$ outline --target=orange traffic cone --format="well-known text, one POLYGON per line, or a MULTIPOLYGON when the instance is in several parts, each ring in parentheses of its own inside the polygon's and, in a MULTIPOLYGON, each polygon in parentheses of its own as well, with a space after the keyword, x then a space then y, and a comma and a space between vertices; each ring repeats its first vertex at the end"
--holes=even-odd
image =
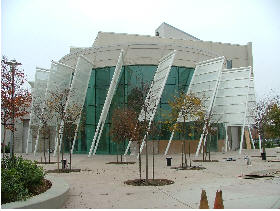
POLYGON ((206 191, 204 190, 202 190, 200 204, 199 209, 209 209, 208 201, 207 198, 206 191))
POLYGON ((214 204, 214 209, 224 209, 223 201, 222 196, 222 191, 221 190, 216 192, 216 196, 214 204))

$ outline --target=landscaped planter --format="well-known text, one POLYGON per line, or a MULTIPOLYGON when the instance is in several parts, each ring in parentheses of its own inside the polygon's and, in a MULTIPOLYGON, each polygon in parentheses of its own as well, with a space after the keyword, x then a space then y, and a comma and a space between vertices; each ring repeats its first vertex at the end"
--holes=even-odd
POLYGON ((47 180, 51 181, 52 185, 50 189, 43 193, 30 198, 24 201, 19 201, 8 203, 1 205, 2 210, 3 209, 55 209, 60 208, 63 206, 68 194, 69 190, 69 185, 61 178, 57 178, 51 177, 47 175, 46 178, 47 180))

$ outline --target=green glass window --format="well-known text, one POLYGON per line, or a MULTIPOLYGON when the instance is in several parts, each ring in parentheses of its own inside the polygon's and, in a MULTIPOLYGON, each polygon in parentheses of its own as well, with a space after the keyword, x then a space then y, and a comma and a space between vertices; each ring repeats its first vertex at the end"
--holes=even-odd
MULTIPOLYGON (((117 150, 125 150, 123 146, 118 146, 118 149, 116 144, 112 142, 109 131, 110 131, 110 127, 113 110, 119 107, 127 106, 127 97, 131 92, 132 89, 136 87, 141 87, 143 83, 150 85, 155 73, 157 66, 155 65, 131 65, 123 67, 117 88, 111 104, 109 112, 106 120, 97 151, 98 154, 115 154, 117 150)), ((83 130, 80 129, 78 142, 75 146, 76 153, 88 153, 90 148, 95 131, 107 94, 114 71, 115 67, 106 67, 100 68, 93 69, 90 80, 86 97, 85 110, 86 113, 84 122, 85 126, 83 130)), ((172 100, 173 96, 178 94, 179 90, 184 90, 186 91, 190 83, 194 69, 192 68, 180 67, 172 66, 166 85, 163 91, 162 97, 155 117, 155 120, 160 122, 164 120, 163 113, 171 110, 168 104, 168 100, 172 100)), ((166 125, 162 124, 159 126, 161 130, 160 137, 154 138, 164 140, 169 140, 171 133, 166 125)), ((175 133, 174 140, 179 139, 178 134, 175 133)))

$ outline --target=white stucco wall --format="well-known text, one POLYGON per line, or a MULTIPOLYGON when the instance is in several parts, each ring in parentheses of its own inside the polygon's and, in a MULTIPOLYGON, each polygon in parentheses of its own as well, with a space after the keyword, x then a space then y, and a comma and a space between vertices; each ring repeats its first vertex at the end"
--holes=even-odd
POLYGON ((164 38, 152 36, 148 36, 116 33, 99 32, 92 47, 84 48, 71 48, 71 52, 62 58, 60 62, 64 63, 73 67, 75 67, 78 55, 82 54, 95 64, 96 67, 114 66, 116 64, 120 50, 122 49, 126 50, 124 65, 147 64, 152 64, 157 65, 160 58, 164 55, 175 49, 177 50, 176 56, 173 65, 178 66, 195 67, 195 63, 220 56, 225 56, 227 60, 232 60, 232 67, 238 67, 253 66, 252 47, 252 43, 248 43, 248 45, 226 44, 222 43, 178 39, 164 38))
POLYGON ((170 25, 166 23, 162 23, 155 31, 155 35, 160 37, 167 38, 183 39, 188 40, 199 40, 199 39, 185 32, 170 25))

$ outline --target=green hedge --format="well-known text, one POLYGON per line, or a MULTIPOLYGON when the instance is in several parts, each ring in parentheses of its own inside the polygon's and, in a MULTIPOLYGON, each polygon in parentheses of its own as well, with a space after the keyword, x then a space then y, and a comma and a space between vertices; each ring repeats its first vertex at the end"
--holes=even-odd
POLYGON ((21 157, 13 157, 15 158, 3 157, 1 163, 1 204, 15 201, 24 200, 27 198, 32 196, 35 188, 42 184, 45 174, 42 167, 37 166, 35 163, 29 160, 26 160, 21 157))

